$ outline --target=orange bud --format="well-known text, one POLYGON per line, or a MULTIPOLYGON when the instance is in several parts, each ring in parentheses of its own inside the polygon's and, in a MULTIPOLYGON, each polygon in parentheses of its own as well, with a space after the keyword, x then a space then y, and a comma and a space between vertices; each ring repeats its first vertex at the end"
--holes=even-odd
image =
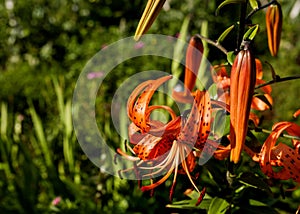
POLYGON ((270 52, 272 56, 276 56, 278 52, 280 42, 282 27, 282 12, 281 7, 279 3, 275 3, 277 4, 271 5, 267 8, 266 17, 266 23, 268 39, 268 44, 270 52))
POLYGON ((190 39, 186 54, 186 63, 185 70, 184 85, 185 87, 183 92, 179 92, 173 91, 173 95, 174 99, 180 102, 186 103, 187 102, 192 102, 193 100, 191 93, 195 85, 198 73, 199 68, 201 63, 203 50, 203 45, 202 40, 198 37, 194 36, 190 39))
POLYGON ((135 40, 139 40, 139 39, 142 35, 146 33, 151 26, 158 15, 164 4, 166 0, 148 0, 146 7, 140 20, 137 28, 135 34, 134 38, 135 40))
POLYGON ((246 44, 244 49, 239 52, 235 59, 231 70, 230 85, 230 139, 231 149, 230 160, 235 163, 239 162, 241 152, 243 148, 247 132, 251 104, 256 78, 255 58, 252 53, 248 48, 249 44, 246 44))

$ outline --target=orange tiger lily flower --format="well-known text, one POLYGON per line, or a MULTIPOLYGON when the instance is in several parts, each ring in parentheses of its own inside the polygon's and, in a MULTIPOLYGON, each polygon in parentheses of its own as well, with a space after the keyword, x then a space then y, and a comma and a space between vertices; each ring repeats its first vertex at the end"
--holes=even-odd
POLYGON ((254 91, 256 76, 255 59, 248 47, 247 43, 242 51, 239 52, 235 59, 231 70, 230 85, 230 143, 231 147, 230 160, 235 163, 239 162, 241 152, 243 148, 248 126, 249 117, 252 98, 254 91))
POLYGON ((137 40, 145 33, 146 33, 151 26, 158 15, 164 4, 166 0, 148 0, 147 4, 142 15, 135 33, 134 39, 137 40))
POLYGON ((277 1, 276 4, 274 4, 270 5, 267 9, 266 16, 266 23, 268 39, 268 45, 270 52, 272 56, 276 56, 277 55, 280 43, 282 27, 282 12, 280 4, 277 1))
MULTIPOLYGON (((209 94, 205 91, 196 91, 194 100, 189 115, 186 119, 184 116, 176 116, 174 112, 169 108, 165 106, 150 106, 149 103, 156 89, 166 81, 170 79, 171 75, 154 80, 149 80, 137 86, 129 98, 127 111, 129 117, 132 122, 129 127, 129 138, 134 147, 129 147, 134 156, 128 155, 119 149, 117 151, 129 160, 137 162, 135 168, 139 179, 148 179, 166 173, 161 179, 149 185, 140 187, 142 191, 152 190, 164 182, 174 173, 173 184, 170 193, 170 199, 172 196, 178 173, 186 174, 194 188, 198 191, 201 197, 200 191, 195 184, 190 173, 192 172, 196 164, 196 153, 193 152, 193 147, 201 147, 206 141, 210 132, 211 108, 209 94), (169 112, 171 116, 171 120, 165 124, 159 121, 154 121, 150 119, 150 113, 156 109, 164 109, 169 112)), ((128 172, 127 168, 121 172, 128 172)))
POLYGON ((186 54, 186 64, 185 69, 184 86, 184 91, 182 92, 178 92, 174 90, 173 91, 172 96, 175 100, 179 102, 186 103, 193 102, 193 97, 191 92, 192 92, 195 86, 199 68, 202 60, 203 46, 202 40, 198 37, 194 36, 190 39, 186 54))
POLYGON ((261 149, 259 162, 263 173, 270 177, 283 180, 292 179, 300 184, 300 154, 299 147, 300 141, 294 138, 292 141, 294 148, 279 142, 277 146, 276 143, 281 134, 285 131, 292 136, 300 137, 300 126, 294 123, 290 122, 280 122, 275 124, 272 128, 272 132, 266 140, 264 144, 261 149), (279 171, 274 171, 274 167, 279 167, 279 171))

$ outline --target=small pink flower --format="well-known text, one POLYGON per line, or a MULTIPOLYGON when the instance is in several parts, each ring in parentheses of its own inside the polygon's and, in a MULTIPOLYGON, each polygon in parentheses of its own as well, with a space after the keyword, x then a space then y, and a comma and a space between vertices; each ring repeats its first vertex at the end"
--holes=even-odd
POLYGON ((102 50, 106 49, 108 46, 107 44, 103 44, 101 47, 102 50))
POLYGON ((59 196, 55 198, 54 198, 52 202, 50 203, 54 206, 56 206, 61 202, 62 198, 59 196))
POLYGON ((144 42, 140 41, 136 43, 135 42, 134 49, 140 49, 144 47, 144 42))
POLYGON ((104 72, 100 71, 96 72, 91 72, 87 74, 87 78, 89 79, 93 79, 102 77, 104 74, 104 72))

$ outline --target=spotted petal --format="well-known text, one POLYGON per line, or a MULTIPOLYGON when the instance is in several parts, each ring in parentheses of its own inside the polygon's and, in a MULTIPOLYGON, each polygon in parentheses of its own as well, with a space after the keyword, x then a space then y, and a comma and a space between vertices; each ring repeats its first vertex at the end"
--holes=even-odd
POLYGON ((140 128, 142 133, 148 132, 150 130, 149 119, 150 115, 148 111, 148 107, 151 99, 154 93, 158 87, 168 80, 172 78, 172 76, 165 76, 155 80, 149 80, 145 82, 144 82, 137 86, 130 96, 127 103, 127 111, 129 118, 136 126, 140 128), (139 97, 137 96, 141 93, 139 97))

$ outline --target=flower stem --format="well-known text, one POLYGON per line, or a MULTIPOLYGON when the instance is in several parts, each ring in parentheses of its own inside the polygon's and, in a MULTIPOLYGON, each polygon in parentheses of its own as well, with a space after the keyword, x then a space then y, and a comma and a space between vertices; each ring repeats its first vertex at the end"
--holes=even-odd
POLYGON ((219 43, 203 36, 199 34, 196 35, 196 36, 205 41, 209 44, 213 45, 214 46, 224 53, 226 56, 228 53, 228 51, 219 43))
POLYGON ((282 78, 281 78, 277 76, 277 78, 264 83, 256 86, 255 89, 257 89, 263 87, 267 85, 270 85, 275 83, 287 81, 291 80, 300 79, 300 75, 293 75, 295 76, 290 76, 282 78))
POLYGON ((243 3, 241 3, 240 8, 240 14, 239 25, 237 37, 237 44, 236 51, 238 52, 240 50, 240 46, 242 42, 243 37, 245 29, 245 21, 247 8, 248 0, 247 0, 243 3))
MULTIPOLYGON (((261 132, 269 134, 273 133, 272 132, 271 130, 264 129, 259 127, 255 127, 254 130, 256 132, 261 132)), ((294 136, 286 134, 281 133, 280 137, 283 137, 291 139, 300 140, 300 137, 296 136, 294 136)))

